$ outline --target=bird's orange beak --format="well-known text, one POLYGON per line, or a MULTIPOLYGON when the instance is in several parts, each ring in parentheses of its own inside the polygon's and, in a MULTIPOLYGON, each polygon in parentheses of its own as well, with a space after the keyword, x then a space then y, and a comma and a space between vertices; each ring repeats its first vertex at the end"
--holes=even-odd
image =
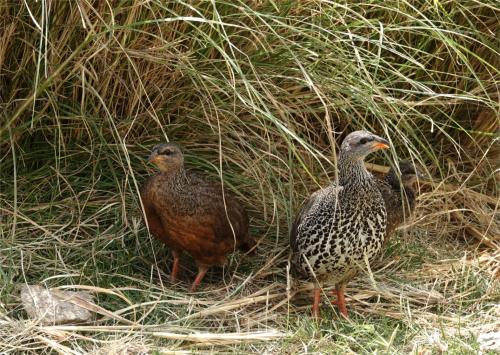
POLYGON ((148 159, 148 162, 153 163, 154 163, 154 162, 158 156, 159 155, 155 152, 151 153, 148 159))
POLYGON ((373 144, 373 147, 377 149, 388 149, 391 147, 388 144, 380 142, 377 142, 373 144))
POLYGON ((372 145, 372 148, 377 150, 382 149, 389 149, 390 147, 390 145, 388 141, 382 138, 377 136, 372 145))

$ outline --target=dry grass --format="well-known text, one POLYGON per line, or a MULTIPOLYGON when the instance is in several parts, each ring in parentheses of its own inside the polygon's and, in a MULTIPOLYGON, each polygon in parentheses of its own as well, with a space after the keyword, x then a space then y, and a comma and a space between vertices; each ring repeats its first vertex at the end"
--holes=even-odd
POLYGON ((0 352, 13 353, 109 354, 214 352, 241 353, 377 353, 477 352, 477 335, 500 329, 500 235, 498 179, 499 79, 498 4, 492 1, 351 2, 347 3, 313 2, 284 3, 203 1, 166 3, 153 1, 120 4, 96 1, 60 2, 44 0, 35 3, 7 1, 0 8, 0 352), (323 318, 318 324, 309 318, 310 292, 307 285, 292 287, 287 271, 289 225, 301 202, 312 191, 335 178, 335 151, 345 134, 363 127, 390 138, 393 147, 388 155, 370 157, 370 169, 382 173, 391 162, 408 157, 423 166, 433 183, 422 184, 416 215, 392 240, 381 260, 348 286, 351 320, 341 320, 334 307, 323 303, 323 318), (249 206, 252 232, 260 240, 257 257, 234 255, 225 270, 212 270, 198 294, 184 292, 195 266, 185 258, 182 284, 169 284, 168 250, 149 236, 140 218, 136 189, 152 171, 144 160, 153 144, 165 140, 177 141, 186 148, 187 164, 225 182, 249 206), (95 319, 90 324, 46 326, 29 319, 21 308, 16 284, 40 284, 53 288, 91 291, 95 296, 95 319))

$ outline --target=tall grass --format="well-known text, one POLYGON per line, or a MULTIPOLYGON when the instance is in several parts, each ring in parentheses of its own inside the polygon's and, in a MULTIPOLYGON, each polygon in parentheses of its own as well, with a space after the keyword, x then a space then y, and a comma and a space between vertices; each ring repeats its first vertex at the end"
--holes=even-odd
MULTIPOLYGON (((464 315, 472 328, 495 325, 492 303, 500 298, 493 277, 500 244, 498 215, 499 39, 499 7, 495 1, 466 1, 254 2, 240 1, 56 2, 44 0, 37 2, 6 1, 0 5, 0 170, 0 335, 0 349, 35 353, 43 346, 56 352, 85 351, 117 345, 186 350, 197 340, 205 350, 246 351, 288 349, 292 352, 307 350, 347 352, 421 350, 413 335, 435 331, 431 318, 445 323, 444 329, 455 328, 464 315), (320 328, 299 316, 309 311, 286 298, 287 227, 301 202, 311 192, 335 177, 335 151, 345 134, 363 128, 382 134, 393 143, 389 155, 369 158, 375 170, 407 157, 422 165, 435 182, 423 188, 416 218, 401 239, 390 246, 383 265, 390 264, 374 276, 383 283, 372 290, 368 280, 361 280, 351 289, 353 309, 360 311, 353 324, 339 321, 320 328), (188 167, 200 169, 219 179, 238 194, 250 210, 252 233, 261 241, 257 258, 234 256, 227 269, 210 273, 206 292, 192 297, 166 282, 168 254, 163 246, 150 238, 141 221, 136 189, 152 171, 144 161, 153 145, 164 140, 176 141, 186 149, 188 167), (93 288, 97 304, 136 323, 135 328, 103 315, 88 328, 47 328, 23 320, 14 284, 27 282, 57 287, 93 288), (197 331, 211 332, 208 337, 182 342, 177 335, 197 331), (258 345, 251 342, 283 335, 286 339, 258 345), (250 335, 237 340, 226 334, 245 331, 250 335), (379 294, 387 301, 366 307, 367 298, 376 303, 379 294), (439 276, 428 271, 433 268, 446 270, 439 276), (472 252, 474 263, 461 257, 472 252), (412 274, 422 275, 418 282, 411 281, 412 274), (320 340, 314 346, 308 342, 312 336, 320 340), (380 329, 371 329, 370 324, 382 324, 380 329), (386 279, 388 270, 395 278, 386 279)), ((450 349, 469 350, 476 346, 460 333, 447 332, 450 349)), ((194 269, 186 259, 186 274, 194 269)))

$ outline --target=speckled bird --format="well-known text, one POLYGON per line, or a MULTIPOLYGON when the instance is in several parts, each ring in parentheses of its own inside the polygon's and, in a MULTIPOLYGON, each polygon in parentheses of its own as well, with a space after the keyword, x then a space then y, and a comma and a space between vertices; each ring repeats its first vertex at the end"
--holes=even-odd
POLYGON ((153 236, 165 243, 172 250, 173 258, 173 265, 171 273, 171 281, 176 282, 181 256, 185 251, 194 258, 198 266, 198 273, 190 289, 192 293, 200 283, 209 268, 216 265, 224 265, 226 261, 226 255, 238 249, 247 252, 255 246, 255 241, 249 234, 249 223, 246 211, 233 193, 223 188, 221 184, 208 181, 201 173, 184 169, 184 156, 180 148, 175 143, 166 143, 154 147, 148 161, 158 166, 160 172, 153 176, 149 177, 140 190, 141 198, 149 229, 153 236))
POLYGON ((342 315, 347 316, 344 293, 346 284, 366 264, 365 260, 372 260, 381 250, 386 232, 387 217, 385 204, 375 178, 364 166, 364 160, 367 155, 378 150, 389 148, 389 144, 385 139, 366 131, 357 131, 349 134, 342 142, 338 159, 338 182, 313 193, 305 202, 293 224, 290 236, 292 252, 292 268, 297 276, 314 282, 314 298, 312 312, 315 317, 319 316, 320 288, 323 283, 336 284, 337 304, 342 315))
POLYGON ((387 216, 387 222, 385 243, 393 235, 397 227, 401 225, 405 220, 409 218, 415 209, 416 199, 415 182, 419 179, 423 179, 422 175, 410 161, 404 160, 399 163, 399 168, 400 178, 398 175, 398 171, 392 167, 383 179, 377 179, 377 184, 384 200, 386 206, 387 216))

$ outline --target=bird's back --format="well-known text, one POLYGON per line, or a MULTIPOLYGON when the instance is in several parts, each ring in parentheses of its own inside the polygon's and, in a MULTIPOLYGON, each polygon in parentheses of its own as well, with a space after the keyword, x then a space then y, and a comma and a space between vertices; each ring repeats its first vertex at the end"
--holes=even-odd
POLYGON ((382 179, 377 179, 377 185, 386 205, 387 217, 387 227, 386 231, 387 239, 391 237, 397 227, 403 223, 411 214, 415 207, 415 195, 411 188, 402 186, 398 178, 388 175, 382 179))

